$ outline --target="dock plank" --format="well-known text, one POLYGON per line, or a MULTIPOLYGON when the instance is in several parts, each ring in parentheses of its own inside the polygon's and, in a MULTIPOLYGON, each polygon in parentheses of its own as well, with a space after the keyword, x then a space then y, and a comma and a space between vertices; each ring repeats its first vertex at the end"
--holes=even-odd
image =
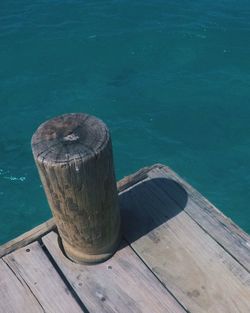
POLYGON ((15 238, 0 246, 0 258, 9 253, 20 248, 29 244, 35 241, 41 237, 41 235, 44 235, 52 230, 54 230, 56 227, 53 217, 45 222, 39 225, 15 238))
MULTIPOLYGON (((51 231, 56 229, 56 226, 54 218, 52 218, 15 238, 0 246, 0 258, 7 254, 11 252, 27 245, 37 240, 43 236, 51 231)), ((117 182, 117 186, 118 192, 123 191, 131 186, 147 177, 148 172, 158 166, 158 163, 149 167, 145 167, 134 173, 121 179, 121 180, 117 182)))
MULTIPOLYGON (((41 312, 52 313, 64 313, 68 312, 75 313, 82 313, 83 311, 70 292, 64 282, 55 269, 37 241, 29 245, 3 257, 4 261, 20 280, 25 282, 28 287, 39 303, 42 309, 41 312)), ((26 307, 26 310, 20 311, 21 312, 32 312, 34 311, 26 307)), ((12 298, 12 294, 14 294, 14 290, 11 290, 10 300, 12 298)), ((19 312, 19 311, 14 310, 10 312, 19 312)), ((8 287, 12 289, 11 285, 8 287)))
POLYGON ((120 250, 110 259, 103 263, 95 265, 83 265, 75 264, 64 256, 58 245, 57 234, 52 231, 42 239, 46 247, 53 258, 64 274, 67 279, 86 306, 90 313, 100 312, 105 313, 126 313, 130 312, 137 313, 150 313, 154 312, 161 313, 182 313, 186 312, 176 301, 143 263, 136 255, 129 246, 121 246, 120 250))
POLYGON ((166 190, 171 190, 177 183, 171 180, 157 176, 153 178, 148 178, 120 194, 120 203, 123 214, 123 225, 125 237, 139 256, 180 302, 192 313, 250 313, 250 274, 187 214, 184 210, 189 196, 180 185, 177 196, 182 198, 180 205, 170 198, 166 190))
POLYGON ((131 246, 122 246, 113 258, 104 263, 93 266, 78 265, 68 260, 61 251, 57 242, 57 236, 53 231, 56 227, 53 219, 28 232, 0 247, 0 261, 0 312, 86 312, 119 313, 128 312, 215 313, 250 313, 250 237, 172 170, 162 164, 157 164, 132 174, 118 182, 119 198, 122 214, 124 236, 131 246), (42 237, 46 246, 44 250, 36 240, 42 237), (28 257, 33 253, 37 255, 33 258, 28 257), (31 242, 35 242, 30 246, 25 246, 31 242), (66 308, 63 301, 67 301, 66 308))
POLYGON ((23 313, 27 312, 38 313, 44 313, 43 309, 38 302, 27 286, 22 280, 18 279, 8 266, 6 265, 4 261, 0 259, 0 312, 7 313, 23 313))
POLYGON ((221 245, 250 272, 250 236, 247 234, 228 218, 196 190, 169 168, 165 166, 152 168, 148 173, 148 177, 152 178, 159 177, 170 179, 178 183, 177 185, 173 184, 166 191, 170 197, 174 199, 179 205, 181 200, 178 195, 180 194, 179 189, 180 187, 184 188, 188 196, 188 200, 184 210, 211 236, 221 245))

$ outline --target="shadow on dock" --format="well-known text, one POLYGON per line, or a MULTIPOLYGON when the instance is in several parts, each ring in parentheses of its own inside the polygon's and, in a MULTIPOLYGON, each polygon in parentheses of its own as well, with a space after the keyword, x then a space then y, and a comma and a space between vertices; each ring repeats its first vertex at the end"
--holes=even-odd
MULTIPOLYGON (((119 203, 121 211, 122 231, 122 240, 118 249, 119 250, 134 242, 144 236, 148 234, 150 239, 156 243, 160 240, 155 232, 152 232, 167 221, 170 220, 183 211, 187 203, 188 195, 182 186, 175 181, 165 178, 151 178, 151 179, 143 181, 119 193, 119 203)), ((60 236, 58 236, 58 244, 65 257, 68 258, 63 247, 60 236)))
POLYGON ((131 189, 127 190, 119 195, 119 202, 121 210, 122 224, 122 230, 124 238, 131 243, 151 232, 150 238, 155 241, 159 240, 152 231, 184 210, 187 202, 188 196, 186 192, 181 185, 174 181, 166 178, 152 178, 152 179, 144 181, 132 187, 131 189))

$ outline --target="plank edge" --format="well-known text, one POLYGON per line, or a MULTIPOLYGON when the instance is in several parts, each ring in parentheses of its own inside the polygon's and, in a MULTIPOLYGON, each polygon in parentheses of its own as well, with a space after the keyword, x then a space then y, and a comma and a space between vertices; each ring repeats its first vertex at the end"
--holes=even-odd
MULTIPOLYGON (((53 217, 50 219, 15 238, 7 242, 0 246, 0 258, 12 252, 17 249, 21 248, 39 239, 51 231, 56 230, 56 226, 53 217)), ((134 173, 130 175, 126 176, 117 182, 117 188, 119 193, 123 191, 137 183, 142 180, 146 178, 148 173, 155 168, 160 168, 164 165, 158 164, 153 165, 142 168, 134 173)))
POLYGON ((176 179, 179 184, 183 180, 186 186, 184 187, 189 190, 191 194, 192 193, 195 194, 203 204, 209 208, 209 209, 215 213, 216 217, 221 224, 229 228, 232 233, 235 234, 239 235, 243 240, 246 240, 250 242, 250 237, 248 233, 247 233, 235 223, 232 219, 227 216, 219 209, 214 205, 196 189, 192 186, 183 178, 182 178, 174 171, 169 167, 161 164, 158 164, 159 168, 160 169, 172 174, 176 179))

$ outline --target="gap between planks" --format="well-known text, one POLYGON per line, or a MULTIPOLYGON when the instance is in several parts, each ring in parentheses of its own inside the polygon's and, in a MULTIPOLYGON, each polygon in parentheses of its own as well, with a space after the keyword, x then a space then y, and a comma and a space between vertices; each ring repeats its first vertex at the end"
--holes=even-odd
MULTIPOLYGON (((129 177, 124 179, 124 184, 120 184, 120 190, 121 191, 120 197, 125 191, 125 193, 142 183, 155 177, 160 177, 162 176, 176 181, 188 192, 188 198, 187 207, 184 208, 185 212, 198 226, 206 232, 208 236, 216 242, 220 246, 222 250, 226 250, 228 254, 235 258, 245 268, 249 266, 248 258, 249 256, 249 249, 245 246, 239 248, 247 252, 246 257, 242 260, 242 256, 238 257, 239 247, 235 244, 239 242, 241 243, 248 242, 249 237, 221 213, 217 210, 204 198, 190 186, 180 178, 172 171, 167 167, 160 165, 156 165, 150 168, 147 168, 129 177), (213 223, 220 226, 225 225, 226 229, 222 228, 217 230, 213 223), (220 238, 221 230, 226 236, 226 241, 224 238, 220 238), (207 216, 208 220, 203 218, 204 214, 207 216), (132 177, 136 177, 135 181, 132 177), (198 217, 198 223, 197 220, 196 214, 198 217), (231 242, 232 239, 233 245, 231 242)), ((144 255, 132 245, 133 248, 139 257, 143 259, 146 265, 150 268, 152 264, 148 261, 148 254, 144 255)), ((155 242, 153 246, 157 245, 158 236, 157 231, 151 231, 146 239, 155 242)), ((154 271, 156 276, 165 284, 166 274, 162 268, 160 268, 161 272, 154 271)), ((198 293, 191 290, 187 296, 190 297, 194 297, 198 293)), ((174 201, 175 205, 179 205, 179 202, 174 201)), ((166 229, 161 233, 165 234, 166 229)), ((144 242, 141 238, 139 242, 144 242)), ((186 226, 181 224, 179 225, 186 226)), ((222 312, 224 312, 222 308, 222 312)))
MULTIPOLYGON (((181 206, 171 199, 166 191, 177 184, 171 180, 165 179, 159 177, 149 178, 141 182, 122 193, 120 197, 123 215, 125 237, 139 256, 179 301, 193 313, 225 313, 233 313, 237 312, 250 313, 250 275, 239 262, 234 259, 185 212, 187 197, 181 206), (225 290, 225 285, 230 285, 229 289, 225 290), (233 298, 237 299, 236 304, 233 298)), ((182 196, 186 194, 181 190, 182 196)))
MULTIPOLYGON (((28 306, 28 299, 33 297, 42 309, 42 312, 51 313, 66 313, 64 312, 78 313, 87 312, 81 302, 77 301, 76 297, 67 286, 62 278, 52 264, 38 241, 36 241, 27 246, 19 249, 3 257, 2 260, 11 270, 13 275, 17 280, 21 282, 21 286, 17 292, 23 294, 23 290, 27 290, 27 292, 24 296, 24 301, 27 301, 28 306)), ((0 289, 1 303, 4 309, 0 312, 34 312, 27 307, 20 310, 20 301, 13 301, 12 306, 13 306, 12 310, 8 311, 8 303, 3 300, 2 289, 0 289)), ((6 288, 8 288, 15 298, 14 291, 12 288, 12 284, 7 284, 6 288)), ((11 300, 11 296, 9 296, 10 302, 11 300)))
MULTIPOLYGON (((25 246, 37 240, 46 234, 53 230, 56 230, 56 225, 53 217, 45 222, 24 233, 17 237, 0 246, 0 258, 15 250, 25 246)), ((156 164, 151 166, 147 167, 141 169, 135 173, 125 177, 117 182, 117 186, 118 192, 121 192, 140 181, 146 178, 149 171, 154 168, 158 168, 158 164, 156 164)))
POLYGON ((131 248, 130 246, 123 242, 118 250, 112 258, 102 263, 94 265, 80 265, 72 262, 64 256, 58 245, 57 233, 52 232, 43 237, 42 239, 48 251, 68 281, 91 313, 99 312, 108 313, 125 313, 129 312, 144 313, 149 313, 154 312, 161 313, 182 313, 187 312, 176 300, 141 260, 131 248))
POLYGON ((235 259, 250 273, 250 237, 241 229, 213 205, 196 190, 180 177, 172 170, 165 166, 163 166, 158 168, 156 167, 149 171, 148 177, 152 178, 157 177, 164 177, 173 180, 180 185, 173 185, 172 183, 170 190, 166 190, 166 193, 180 206, 180 199, 177 197, 173 197, 178 193, 177 189, 181 187, 187 194, 187 202, 184 209, 187 214, 210 236, 235 259))

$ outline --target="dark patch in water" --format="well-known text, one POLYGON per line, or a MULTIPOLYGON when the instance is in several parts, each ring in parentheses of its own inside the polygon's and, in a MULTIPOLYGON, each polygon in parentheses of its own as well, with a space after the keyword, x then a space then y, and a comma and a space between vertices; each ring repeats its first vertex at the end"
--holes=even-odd
POLYGON ((120 87, 125 85, 131 80, 135 73, 136 72, 132 69, 128 68, 122 70, 112 78, 110 82, 108 82, 108 84, 109 86, 120 87))

